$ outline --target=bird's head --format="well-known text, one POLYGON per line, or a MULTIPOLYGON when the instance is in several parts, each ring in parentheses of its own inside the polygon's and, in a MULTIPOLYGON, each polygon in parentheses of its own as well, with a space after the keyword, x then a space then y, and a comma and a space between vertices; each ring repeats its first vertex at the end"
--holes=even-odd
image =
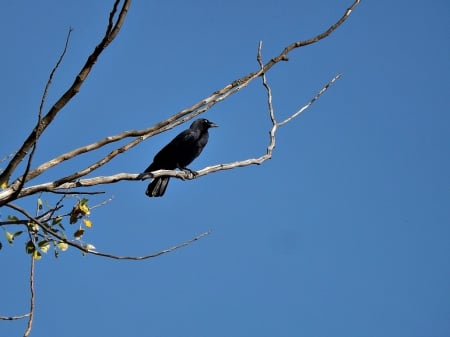
POLYGON ((209 128, 216 127, 220 126, 204 118, 202 118, 194 121, 190 127, 191 129, 195 129, 208 130, 209 128))

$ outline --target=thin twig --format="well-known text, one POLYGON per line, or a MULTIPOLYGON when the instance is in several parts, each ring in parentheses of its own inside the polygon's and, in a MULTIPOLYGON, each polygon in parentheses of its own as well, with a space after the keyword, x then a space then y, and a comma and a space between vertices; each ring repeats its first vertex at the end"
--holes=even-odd
POLYGON ((312 105, 327 89, 339 79, 343 76, 339 73, 332 78, 314 97, 304 106, 299 109, 299 110, 292 115, 281 122, 278 123, 278 127, 288 123, 293 119, 297 117, 312 105))
POLYGON ((71 27, 70 27, 66 36, 66 39, 64 47, 62 52, 57 61, 50 74, 45 87, 42 97, 39 109, 39 116, 42 116, 43 108, 46 100, 47 94, 53 79, 54 75, 56 71, 59 67, 67 51, 70 39, 71 34, 73 30, 71 27))
POLYGON ((9 225, 12 226, 23 225, 27 225, 29 221, 27 220, 8 220, 4 221, 0 221, 0 226, 5 226, 9 225))
POLYGON ((45 102, 48 90, 51 84, 53 77, 55 73, 62 61, 66 53, 68 46, 72 29, 70 28, 66 38, 65 44, 62 52, 60 56, 50 74, 48 79, 42 96, 40 105, 38 113, 38 120, 36 124, 35 131, 35 137, 34 141, 31 146, 31 151, 28 158, 25 170, 21 177, 20 176, 14 185, 19 185, 14 189, 14 193, 10 196, 9 200, 14 200, 19 194, 27 180, 27 176, 30 170, 32 161, 37 148, 37 144, 41 134, 43 130, 42 125, 42 112, 45 102))
POLYGON ((94 255, 120 260, 144 260, 157 257, 174 251, 189 245, 194 242, 199 240, 207 235, 211 234, 211 231, 207 231, 189 240, 158 252, 147 255, 141 256, 119 256, 100 252, 91 250, 88 250, 87 252, 94 255))
MULTIPOLYGON (((269 136, 270 140, 266 150, 266 154, 267 155, 263 156, 264 160, 270 159, 272 155, 273 150, 275 147, 276 142, 275 133, 276 133, 278 124, 277 124, 273 107, 272 98, 272 92, 266 78, 266 73, 264 72, 261 77, 262 77, 262 83, 267 93, 267 101, 270 119, 271 119, 272 127, 269 132, 269 136)), ((262 60, 262 42, 261 40, 258 47, 257 60, 262 70, 264 67, 262 60)))
POLYGON ((100 203, 90 207, 91 210, 93 210, 93 209, 101 207, 111 202, 112 202, 112 201, 114 197, 112 196, 100 203))
POLYGON ((144 260, 157 257, 174 251, 189 245, 194 242, 199 240, 207 235, 211 234, 211 231, 207 231, 191 239, 184 242, 163 250, 153 253, 141 256, 122 256, 105 253, 87 248, 84 246, 68 239, 60 235, 51 228, 44 223, 34 217, 25 210, 19 206, 9 203, 4 206, 6 206, 15 210, 19 212, 32 221, 41 227, 43 231, 59 240, 59 241, 64 242, 73 247, 85 253, 119 260, 144 260))
POLYGON ((25 318, 30 316, 30 313, 26 313, 26 314, 14 316, 0 316, 0 320, 17 320, 25 318))
POLYGON ((45 102, 48 90, 50 86, 54 75, 59 66, 62 61, 67 50, 68 44, 70 37, 71 29, 69 29, 64 48, 56 64, 52 70, 50 74, 43 93, 38 113, 38 120, 36 124, 35 130, 35 137, 34 141, 31 146, 31 151, 28 158, 24 173, 19 177, 14 185, 19 185, 14 187, 14 191, 9 198, 9 200, 15 199, 20 193, 27 180, 27 176, 31 168, 32 161, 37 148, 38 141, 43 130, 41 122, 42 122, 42 112, 43 106, 45 102))
POLYGON ((24 337, 26 337, 30 334, 32 327, 34 315, 35 301, 34 278, 35 260, 35 259, 32 254, 30 257, 31 261, 30 270, 30 279, 29 277, 30 283, 30 311, 29 313, 27 327, 24 334, 24 337))
POLYGON ((54 190, 50 191, 47 191, 54 194, 61 194, 69 196, 80 195, 92 195, 105 194, 105 192, 103 191, 63 191, 54 190))
POLYGON ((117 11, 118 6, 121 0, 116 0, 110 13, 107 28, 105 34, 105 36, 109 36, 110 35, 113 28, 114 22, 114 17, 117 11))

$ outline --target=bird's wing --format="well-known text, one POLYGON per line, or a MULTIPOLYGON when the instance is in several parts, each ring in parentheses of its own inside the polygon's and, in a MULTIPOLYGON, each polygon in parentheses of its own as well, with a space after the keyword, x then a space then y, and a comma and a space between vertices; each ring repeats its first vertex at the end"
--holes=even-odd
POLYGON ((152 163, 146 170, 146 172, 149 172, 160 169, 174 169, 178 167, 178 163, 179 157, 183 155, 189 145, 196 140, 196 132, 190 129, 188 129, 183 131, 179 134, 170 142, 159 151, 155 156, 152 163))

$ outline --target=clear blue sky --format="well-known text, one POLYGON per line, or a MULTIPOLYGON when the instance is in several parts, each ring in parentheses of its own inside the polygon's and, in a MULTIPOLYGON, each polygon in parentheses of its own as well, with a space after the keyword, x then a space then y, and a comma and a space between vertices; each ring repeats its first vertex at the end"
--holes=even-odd
MULTIPOLYGON (((50 255, 38 262, 36 273, 36 314, 32 337, 112 336, 216 337, 373 336, 450 336, 450 34, 450 5, 448 1, 363 1, 346 23, 325 41, 291 53, 289 62, 280 64, 269 72, 277 117, 287 116, 309 100, 338 71, 345 75, 306 113, 279 130, 274 158, 262 165, 213 174, 194 181, 172 181, 164 198, 154 200, 144 197, 146 182, 124 182, 102 188, 107 195, 90 198, 93 205, 113 195, 114 201, 92 213, 93 227, 85 237, 100 250, 121 255, 142 255, 169 247, 210 229, 213 234, 188 247, 156 259, 139 262, 114 261, 91 256, 83 257, 72 248, 57 260, 50 255)), ((80 92, 45 133, 36 156, 36 165, 65 151, 126 129, 144 129, 192 104, 235 79, 257 69, 256 52, 259 39, 264 42, 263 55, 267 61, 289 43, 319 34, 343 14, 352 0, 297 1, 174 1, 134 1, 121 34, 103 55, 80 92)), ((34 124, 45 81, 61 50, 69 26, 74 29, 68 53, 55 77, 47 100, 50 105, 66 88, 102 35, 112 1, 74 1, 5 2, 0 13, 1 114, 0 157, 17 149, 34 124)), ((247 88, 203 115, 221 126, 211 131, 210 144, 190 168, 196 169, 265 154, 269 124, 264 91, 257 80, 247 88)), ((21 239, 12 248, 5 244, 0 254, 2 272, 0 315, 25 314, 28 307, 28 261, 21 239)), ((139 173, 148 165, 156 151, 184 127, 180 127, 143 143, 100 170, 97 174, 139 173)), ((42 182, 98 159, 93 154, 38 178, 42 182)), ((22 336, 25 321, 0 323, 0 337, 22 336)), ((32 200, 19 202, 22 207, 34 208, 32 200)), ((54 196, 42 197, 54 202, 54 196)), ((1 209, 3 219, 9 214, 1 209)))

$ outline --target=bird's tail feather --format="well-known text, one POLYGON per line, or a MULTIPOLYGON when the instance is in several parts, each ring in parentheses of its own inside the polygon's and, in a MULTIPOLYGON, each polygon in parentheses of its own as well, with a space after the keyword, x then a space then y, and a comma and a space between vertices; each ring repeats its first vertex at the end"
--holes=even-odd
POLYGON ((146 195, 149 197, 159 197, 163 196, 165 192, 170 179, 170 177, 160 177, 153 179, 153 180, 148 186, 146 191, 146 195))

